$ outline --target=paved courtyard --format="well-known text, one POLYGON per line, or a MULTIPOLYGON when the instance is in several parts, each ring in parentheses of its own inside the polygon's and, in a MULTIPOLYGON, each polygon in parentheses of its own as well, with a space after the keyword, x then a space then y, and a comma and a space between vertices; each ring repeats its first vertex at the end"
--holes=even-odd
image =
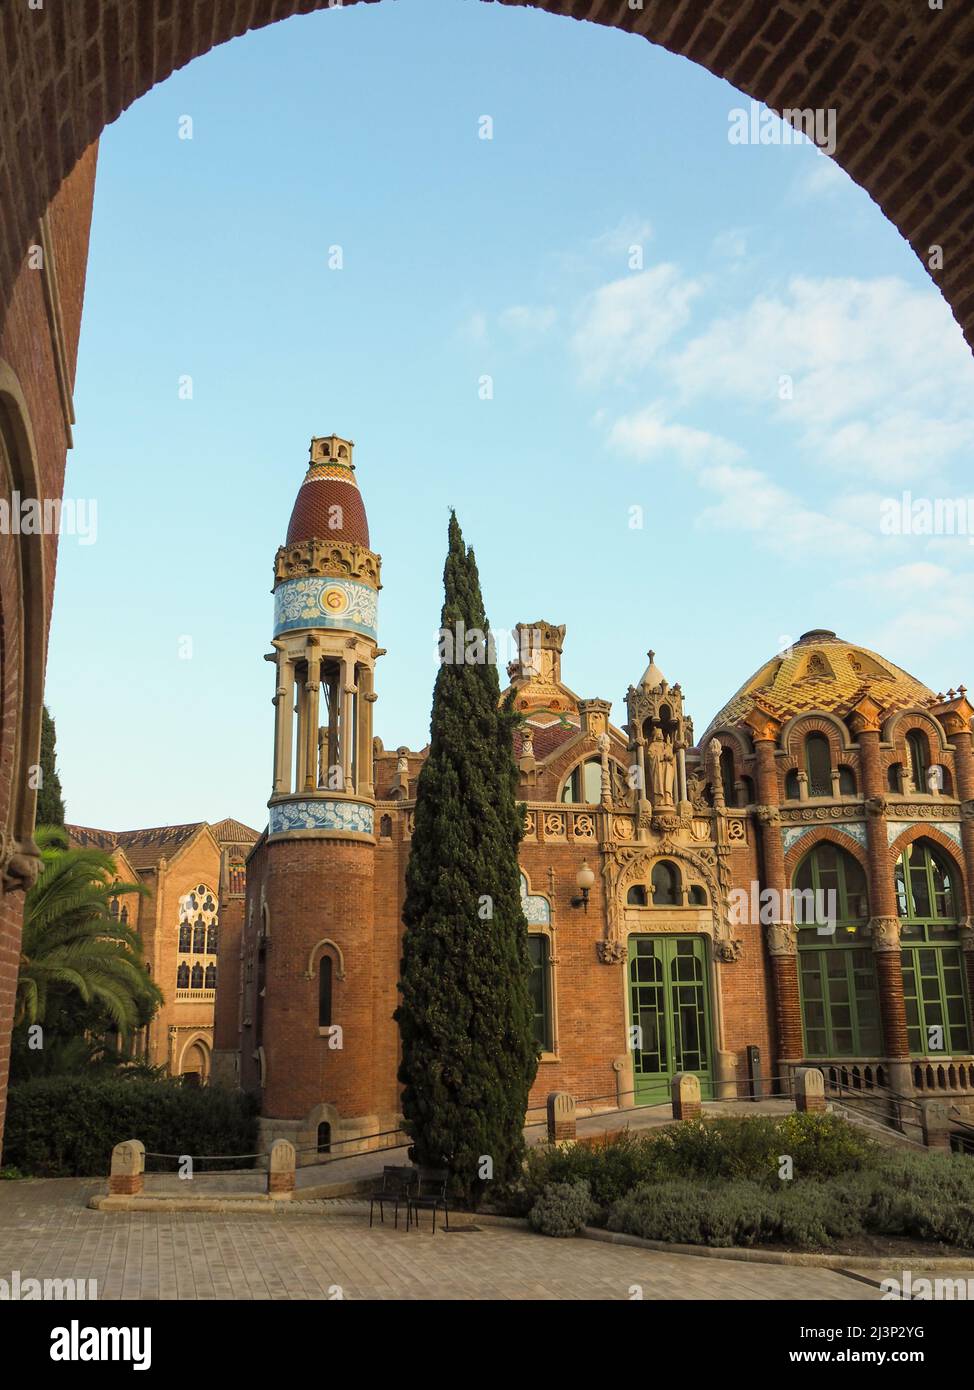
MULTIPOLYGON (((0 1183, 0 1280, 19 1270, 21 1279, 97 1279, 99 1299, 379 1299, 626 1300, 641 1290, 643 1299, 718 1300, 871 1300, 880 1296, 876 1285, 835 1271, 744 1263, 665 1254, 582 1239, 552 1240, 512 1226, 489 1226, 454 1233, 368 1228, 368 1205, 359 1199, 298 1203, 275 1214, 101 1213, 86 1208, 88 1197, 104 1191, 105 1181, 68 1179, 0 1183)), ((883 1274, 868 1274, 877 1283, 883 1274)))

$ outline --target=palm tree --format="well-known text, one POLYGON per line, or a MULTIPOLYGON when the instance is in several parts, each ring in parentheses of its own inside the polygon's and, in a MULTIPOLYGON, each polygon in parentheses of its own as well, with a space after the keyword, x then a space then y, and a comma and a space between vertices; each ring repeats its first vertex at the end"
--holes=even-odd
POLYGON ((144 970, 140 936, 112 913, 113 900, 128 894, 148 892, 144 885, 117 881, 111 855, 92 848, 68 849, 62 830, 49 827, 38 830, 36 838, 42 854, 43 870, 26 896, 15 1022, 28 1025, 45 1022, 52 994, 74 996, 104 1015, 124 1037, 129 1036, 162 1001, 162 993, 144 970))

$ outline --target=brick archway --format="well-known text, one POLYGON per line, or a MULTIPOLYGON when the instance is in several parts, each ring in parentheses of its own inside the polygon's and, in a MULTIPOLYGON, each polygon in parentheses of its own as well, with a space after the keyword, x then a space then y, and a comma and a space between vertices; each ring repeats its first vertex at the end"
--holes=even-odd
MULTIPOLYGON (((698 64, 772 109, 836 109, 836 161, 867 191, 929 270, 974 349, 974 91, 965 79, 974 45, 974 9, 953 0, 876 0, 640 0, 525 0, 535 8, 632 32, 698 64), (942 248, 942 265, 929 264, 933 246, 942 248)), ((38 449, 39 494, 59 497, 70 436, 70 396, 81 311, 95 140, 132 102, 177 69, 233 37, 283 19, 329 7, 329 0, 47 0, 40 8, 13 0, 0 10, 0 202, 5 210, 0 236, 0 357, 21 383, 38 449), (40 276, 27 263, 39 239, 56 252, 61 274, 40 276)), ((0 1138, 19 934, 20 898, 8 896, 0 905, 0 1138)), ((13 650, 6 647, 3 690, 23 689, 13 650)), ((10 834, 12 790, 0 780, 0 833, 10 834)), ((47 620, 53 595, 41 577, 30 600, 47 620)), ((39 724, 39 693, 23 693, 21 721, 39 724)), ((55 542, 45 537, 49 574, 53 573, 55 542)), ((3 613, 11 611, 3 590, 3 613)))
MULTIPOLYGON (((501 0, 632 32, 693 61, 771 108, 836 108, 836 160, 872 197, 928 267, 931 246, 943 247, 943 267, 931 270, 972 348, 974 340, 974 89, 965 81, 974 41, 974 9, 945 0, 941 10, 915 0, 644 0, 640 9, 625 0, 501 0)), ((329 0, 64 0, 33 10, 26 2, 3 7, 0 67, 0 188, 6 215, 0 251, 0 304, 4 309, 37 220, 83 152, 126 107, 177 69, 233 37, 292 16, 329 8, 329 0)))

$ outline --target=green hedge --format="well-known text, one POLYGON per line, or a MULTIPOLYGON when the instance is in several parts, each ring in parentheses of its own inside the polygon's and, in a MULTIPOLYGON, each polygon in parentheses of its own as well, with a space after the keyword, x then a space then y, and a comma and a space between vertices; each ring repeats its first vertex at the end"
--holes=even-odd
MULTIPOLYGON (((253 1160, 199 1161, 197 1156, 254 1154, 257 1147, 257 1107, 254 1098, 215 1086, 190 1087, 177 1080, 153 1080, 119 1077, 100 1079, 73 1076, 39 1078, 16 1085, 9 1091, 3 1150, 3 1163, 31 1176, 107 1176, 113 1145, 131 1139, 140 1139, 149 1152, 194 1156, 196 1171, 250 1167, 253 1160)), ((147 1159, 146 1170, 177 1171, 174 1161, 147 1159)))

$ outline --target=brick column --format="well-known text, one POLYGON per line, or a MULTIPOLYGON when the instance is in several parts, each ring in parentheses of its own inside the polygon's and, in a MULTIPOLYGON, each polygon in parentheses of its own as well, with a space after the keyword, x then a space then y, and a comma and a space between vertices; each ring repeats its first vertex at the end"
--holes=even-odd
POLYGON ((881 758, 878 709, 862 707, 850 721, 858 737, 862 786, 866 809, 866 841, 869 895, 871 916, 870 927, 876 972, 885 1055, 890 1067, 890 1081, 893 1089, 909 1094, 912 1090, 900 947, 900 922, 889 853, 886 789, 881 758))
MULTIPOLYGON (((790 1066, 803 1058, 803 1042, 797 959, 797 932, 791 921, 781 921, 779 912, 767 927, 766 940, 771 960, 778 1053, 776 1073, 786 1077, 790 1066)), ((763 736, 755 733, 757 796, 759 803, 756 812, 760 826, 764 887, 775 890, 779 905, 788 900, 783 842, 780 829, 779 792, 775 756, 777 741, 777 725, 768 726, 763 736)))

